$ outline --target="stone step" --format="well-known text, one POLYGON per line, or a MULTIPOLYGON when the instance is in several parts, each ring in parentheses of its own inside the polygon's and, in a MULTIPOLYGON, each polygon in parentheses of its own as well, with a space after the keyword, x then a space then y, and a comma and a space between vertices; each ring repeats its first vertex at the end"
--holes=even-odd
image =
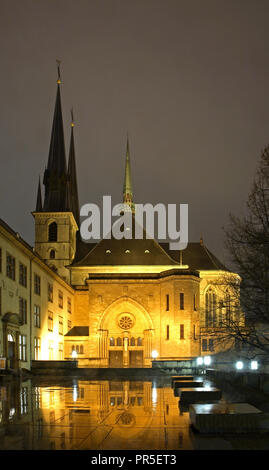
POLYGON ((191 381, 195 378, 193 376, 185 375, 186 376, 182 375, 181 376, 179 375, 173 375, 175 376, 171 376, 171 384, 173 388, 173 385, 174 381, 182 381, 180 380, 187 381, 191 381))
POLYGON ((201 380, 196 380, 194 381, 174 381, 174 387, 175 389, 180 388, 186 388, 203 387, 203 381, 201 380))
POLYGON ((178 389, 178 396, 180 397, 180 401, 185 403, 196 404, 194 403, 213 401, 222 399, 221 398, 222 394, 221 390, 213 387, 206 387, 208 388, 202 387, 193 388, 187 387, 189 388, 182 388, 178 389))
POLYGON ((191 425, 201 433, 215 433, 232 432, 236 433, 261 432, 269 431, 269 419, 268 415, 263 413, 258 409, 247 403, 229 403, 222 402, 218 403, 196 404, 191 404, 189 409, 191 425))

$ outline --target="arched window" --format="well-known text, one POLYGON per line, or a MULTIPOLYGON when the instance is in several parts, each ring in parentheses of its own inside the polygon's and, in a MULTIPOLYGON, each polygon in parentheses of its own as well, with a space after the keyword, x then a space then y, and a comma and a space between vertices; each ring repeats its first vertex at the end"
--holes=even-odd
POLYGON ((14 340, 13 336, 9 333, 7 339, 8 337, 8 341, 10 342, 14 342, 14 340))
POLYGON ((119 337, 117 339, 117 346, 122 346, 122 339, 123 338, 119 337))
POLYGON ((206 293, 205 298, 205 326, 208 327, 212 327, 216 326, 216 322, 217 318, 216 314, 217 306, 217 297, 214 291, 210 288, 209 288, 206 293))
POLYGON ((75 351, 75 347, 76 346, 72 345, 71 352, 75 351))
POLYGON ((143 341, 141 337, 138 337, 137 340, 137 346, 142 346, 143 345, 143 341))
POLYGON ((231 297, 228 291, 228 289, 225 294, 224 306, 225 314, 225 320, 224 320, 227 326, 229 326, 231 321, 231 297))
POLYGON ((57 240, 57 235, 58 229, 57 231, 57 226, 56 222, 53 222, 49 224, 48 231, 48 237, 49 241, 54 242, 58 241, 57 240))
POLYGON ((50 252, 50 259, 55 259, 55 250, 52 249, 50 252))
POLYGON ((109 340, 110 346, 115 346, 115 341, 113 337, 112 336, 109 340))
POLYGON ((79 354, 79 344, 78 346, 77 344, 76 349, 77 354, 79 354))
POLYGON ((84 350, 83 345, 80 345, 80 354, 84 354, 84 350))
POLYGON ((130 346, 135 346, 135 338, 133 337, 131 337, 130 344, 130 346))

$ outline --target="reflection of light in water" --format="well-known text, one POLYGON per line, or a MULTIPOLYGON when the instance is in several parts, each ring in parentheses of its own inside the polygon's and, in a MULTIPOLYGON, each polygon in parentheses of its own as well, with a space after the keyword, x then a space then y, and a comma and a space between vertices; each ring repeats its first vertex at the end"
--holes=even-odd
POLYGON ((12 419, 15 414, 15 408, 11 408, 9 412, 9 419, 12 419))
POLYGON ((74 385, 73 388, 73 401, 76 402, 78 397, 78 390, 76 385, 74 385))
POLYGON ((156 384, 153 384, 152 389, 152 404, 156 404, 157 402, 157 389, 155 385, 156 384))

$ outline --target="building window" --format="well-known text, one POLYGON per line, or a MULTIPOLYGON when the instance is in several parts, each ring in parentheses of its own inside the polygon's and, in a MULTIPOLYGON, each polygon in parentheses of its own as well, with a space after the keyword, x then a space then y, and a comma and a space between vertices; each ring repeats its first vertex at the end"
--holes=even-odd
POLYGON ((215 351, 214 350, 214 341, 213 339, 209 339, 208 344, 210 353, 211 352, 215 351))
POLYGON ((184 293, 180 293, 179 299, 180 303, 180 310, 184 310, 184 293))
POLYGON ((52 333, 53 329, 53 314, 52 312, 48 312, 48 331, 51 331, 52 333))
POLYGON ((115 346, 115 342, 114 337, 111 337, 109 340, 110 346, 115 346))
POLYGON ((80 345, 80 354, 84 354, 84 349, 83 345, 80 345))
POLYGON ((59 319, 58 332, 60 335, 63 335, 63 317, 61 316, 59 316, 59 319))
POLYGON ((184 324, 181 324, 180 327, 180 339, 184 339, 184 324))
POLYGON ((117 346, 122 346, 122 339, 123 338, 119 337, 117 339, 117 346))
POLYGON ((57 242, 58 230, 58 228, 56 222, 52 222, 49 226, 48 231, 48 240, 51 242, 57 242))
POLYGON ((207 339, 202 339, 202 351, 205 351, 203 352, 207 351, 207 339))
POLYGON ((41 279, 39 275, 35 274, 34 275, 34 292, 36 295, 40 295, 41 291, 41 279))
POLYGON ((9 254, 7 252, 6 261, 6 274, 10 279, 15 280, 15 258, 9 254))
POLYGON ((29 413, 28 412, 28 392, 27 387, 22 387, 20 394, 20 405, 21 415, 29 413))
POLYGON ((22 325, 25 324, 27 324, 27 302, 25 298, 19 297, 19 314, 22 325))
POLYGON ((35 360, 39 360, 40 358, 40 347, 41 341, 39 337, 35 337, 34 340, 34 356, 35 360))
POLYGON ((138 337, 137 342, 137 346, 142 346, 143 344, 143 339, 140 337, 138 337))
POLYGON ((21 263, 19 263, 19 282, 21 286, 27 287, 27 267, 21 263))
POLYGON ((166 311, 169 311, 169 294, 166 294, 166 311))
POLYGON ((58 292, 58 304, 59 308, 63 308, 63 293, 60 289, 58 292))
POLYGON ((133 337, 131 337, 130 344, 130 346, 135 346, 135 338, 133 337))
POLYGON ((196 340, 196 325, 193 325, 193 339, 196 340))
POLYGON ((38 328, 40 328, 40 306, 38 305, 34 305, 34 326, 38 328))
POLYGON ((59 343, 58 347, 59 351, 59 359, 62 360, 63 360, 63 343, 59 343))
POLYGON ((55 250, 51 249, 53 250, 50 250, 50 259, 55 259, 55 250))
POLYGON ((194 294, 193 299, 193 307, 194 311, 197 311, 197 299, 196 294, 194 294))
POLYGON ((210 287, 206 293, 205 300, 206 307, 205 312, 205 326, 208 327, 212 327, 216 326, 216 319, 217 303, 217 299, 216 295, 210 287))
POLYGON ((230 326, 231 318, 231 300, 230 295, 227 291, 225 294, 225 299, 224 303, 225 307, 225 320, 226 326, 230 326))
POLYGON ((69 297, 67 297, 67 309, 68 313, 72 313, 72 309, 71 298, 69 297))
POLYGON ((48 284, 48 301, 53 303, 53 285, 49 283, 48 284))
POLYGON ((28 360, 25 358, 27 357, 26 354, 27 347, 26 336, 24 335, 19 335, 19 360, 24 361, 28 360))
POLYGON ((169 325, 167 325, 166 328, 166 340, 169 340, 169 325))
POLYGON ((54 356, 54 344, 52 340, 50 340, 49 343, 49 360, 53 360, 54 356))
POLYGON ((68 331, 71 330, 72 326, 72 323, 69 319, 67 324, 68 326, 68 331))

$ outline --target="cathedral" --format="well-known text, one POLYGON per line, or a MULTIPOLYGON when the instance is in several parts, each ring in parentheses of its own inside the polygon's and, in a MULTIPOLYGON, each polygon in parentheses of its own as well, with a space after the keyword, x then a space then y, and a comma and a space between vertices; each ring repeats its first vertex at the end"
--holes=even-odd
MULTIPOLYGON (((61 80, 59 74, 47 165, 43 179, 44 192, 39 181, 35 211, 32 213, 35 221, 35 247, 31 246, 0 218, 0 363, 11 369, 31 369, 32 361, 43 360, 63 361, 77 359, 79 367, 151 367, 154 360, 166 364, 173 364, 216 353, 219 347, 212 332, 221 325, 223 315, 231 314, 223 304, 216 282, 228 271, 204 244, 202 238, 199 242, 189 243, 185 251, 170 251, 168 243, 160 243, 144 236, 141 240, 105 238, 97 243, 84 243, 80 235, 80 216, 75 152, 74 123, 72 118, 71 124, 68 162, 66 158, 61 101, 61 80)), ((123 202, 133 210, 134 204, 132 186, 129 143, 127 142, 123 196, 123 202)))

